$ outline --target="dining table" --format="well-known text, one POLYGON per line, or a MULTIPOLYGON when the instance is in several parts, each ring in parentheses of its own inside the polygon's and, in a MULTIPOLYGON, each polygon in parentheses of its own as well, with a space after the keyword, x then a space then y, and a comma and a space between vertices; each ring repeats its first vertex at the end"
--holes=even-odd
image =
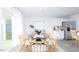
POLYGON ((46 38, 48 38, 43 35, 34 35, 32 38, 32 42, 31 40, 32 46, 32 51, 41 52, 47 51, 46 38))

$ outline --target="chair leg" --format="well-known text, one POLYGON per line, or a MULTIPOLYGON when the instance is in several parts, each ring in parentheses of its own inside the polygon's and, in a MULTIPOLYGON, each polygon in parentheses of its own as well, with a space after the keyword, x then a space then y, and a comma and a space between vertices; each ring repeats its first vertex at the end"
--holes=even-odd
POLYGON ((74 44, 74 42, 72 38, 72 47, 74 44))
POLYGON ((52 46, 50 45, 49 49, 48 47, 48 52, 55 52, 56 50, 56 46, 52 46))
POLYGON ((76 44, 78 48, 79 46, 79 40, 75 41, 78 42, 76 44))
POLYGON ((28 52, 32 52, 32 46, 31 45, 27 45, 27 49, 26 47, 27 51, 28 52))

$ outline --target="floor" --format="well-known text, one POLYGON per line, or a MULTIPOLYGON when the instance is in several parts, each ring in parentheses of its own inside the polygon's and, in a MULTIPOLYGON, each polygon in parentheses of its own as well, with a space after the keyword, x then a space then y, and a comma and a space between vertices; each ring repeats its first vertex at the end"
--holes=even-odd
POLYGON ((12 40, 4 40, 3 42, 3 46, 6 48, 11 48, 12 44, 12 40))
MULTIPOLYGON (((17 46, 13 48, 8 52, 25 52, 21 50, 21 51, 18 50, 19 46, 17 46)), ((57 47, 56 52, 65 52, 58 44, 57 47)))
POLYGON ((2 43, 4 44, 0 46, 0 52, 4 52, 10 50, 12 47, 12 40, 4 40, 2 43))
POLYGON ((72 40, 58 40, 57 43, 65 52, 79 52, 79 47, 75 46, 77 45, 72 45, 72 40))
MULTIPOLYGON (((57 40, 57 48, 56 52, 79 52, 79 47, 78 47, 75 45, 72 46, 72 41, 70 40, 57 40)), ((25 51, 20 51, 18 50, 19 46, 13 47, 11 47, 11 41, 4 41, 5 45, 4 43, 4 46, 6 49, 0 47, 0 51, 5 52, 5 51, 14 52, 23 52, 25 51)))

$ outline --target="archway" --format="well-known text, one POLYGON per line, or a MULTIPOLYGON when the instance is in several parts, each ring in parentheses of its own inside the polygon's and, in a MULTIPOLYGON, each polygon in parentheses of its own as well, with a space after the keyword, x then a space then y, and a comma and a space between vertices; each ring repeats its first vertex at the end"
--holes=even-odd
POLYGON ((3 31, 2 29, 2 34, 3 40, 2 38, 3 43, 3 47, 6 49, 10 48, 12 45, 12 16, 11 12, 9 8, 1 8, 1 12, 2 20, 1 18, 2 22, 2 27, 3 31))
MULTIPOLYGON (((4 48, 7 49, 9 49, 10 47, 10 49, 18 45, 19 44, 19 40, 18 36, 23 33, 22 28, 23 30, 22 26, 23 28, 22 23, 22 16, 18 9, 14 8, 1 8, 1 14, 2 20, 1 18, 2 24, 2 34, 1 33, 0 36, 2 35, 2 38, 3 43, 2 43, 4 48)), ((1 28, 1 27, 0 26, 0 28, 1 28)))

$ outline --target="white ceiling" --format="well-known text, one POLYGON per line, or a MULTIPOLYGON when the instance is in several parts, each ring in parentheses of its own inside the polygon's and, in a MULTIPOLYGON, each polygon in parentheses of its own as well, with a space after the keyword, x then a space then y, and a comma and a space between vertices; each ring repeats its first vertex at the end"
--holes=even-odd
POLYGON ((59 17, 65 16, 69 16, 79 13, 79 7, 18 7, 18 8, 21 12, 23 15, 23 16, 28 17, 56 17, 61 16, 59 17))

